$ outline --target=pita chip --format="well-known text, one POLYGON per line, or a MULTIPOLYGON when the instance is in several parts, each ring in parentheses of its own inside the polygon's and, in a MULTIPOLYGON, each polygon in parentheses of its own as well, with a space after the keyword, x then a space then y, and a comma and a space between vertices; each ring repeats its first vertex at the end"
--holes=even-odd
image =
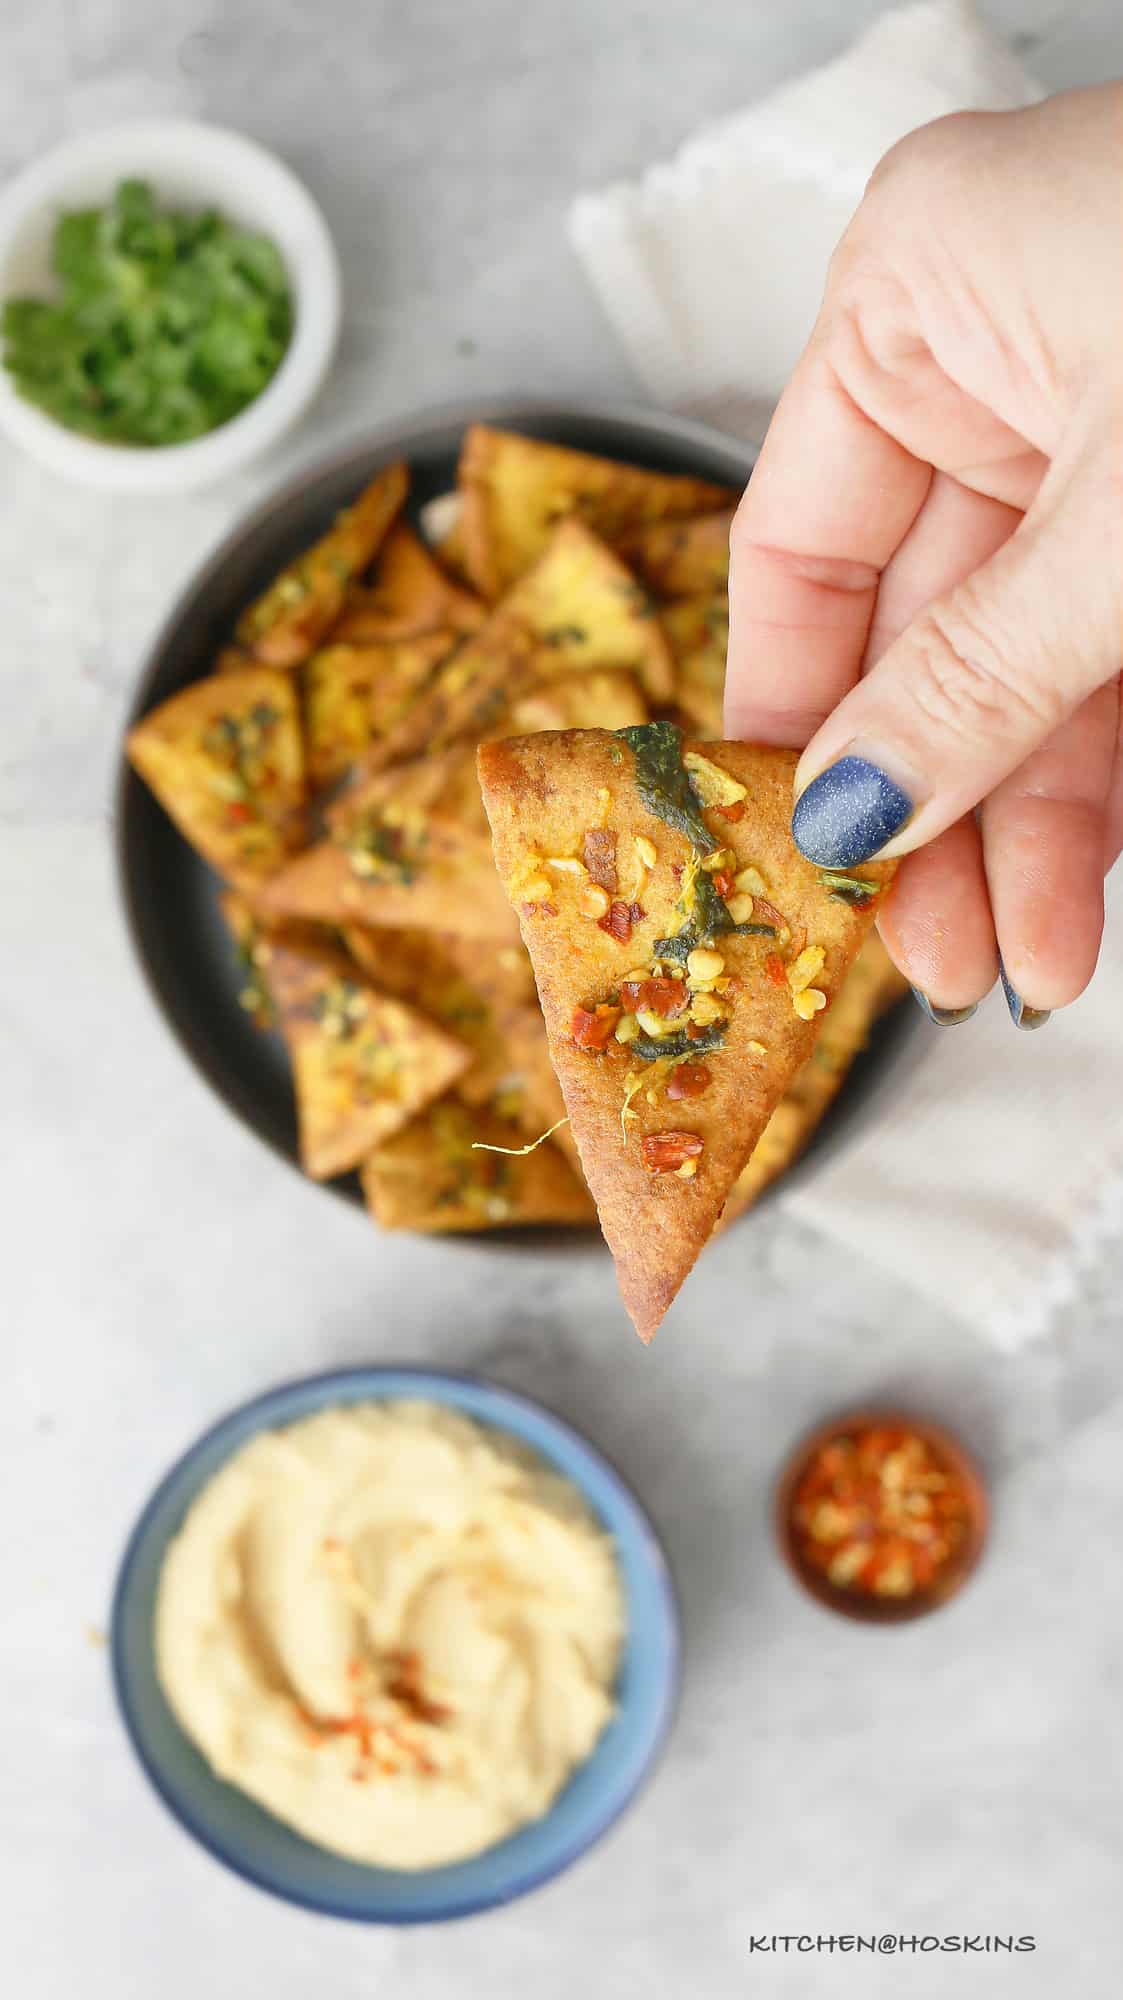
POLYGON ((650 1340, 718 1220, 733 1184, 818 1035, 821 1016, 840 990, 893 873, 893 864, 867 863, 855 876, 829 875, 799 855, 789 832, 796 753, 725 742, 692 745, 665 721, 612 733, 596 730, 544 734, 481 746, 478 766, 499 869, 532 958, 550 1046, 586 1179, 595 1198, 626 1306, 643 1340, 650 1340))

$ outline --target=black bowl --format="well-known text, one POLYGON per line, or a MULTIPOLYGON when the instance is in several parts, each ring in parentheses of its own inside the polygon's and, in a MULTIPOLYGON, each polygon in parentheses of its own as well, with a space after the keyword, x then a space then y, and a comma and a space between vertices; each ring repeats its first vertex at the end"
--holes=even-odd
MULTIPOLYGON (((324 530, 334 515, 387 462, 404 457, 411 467, 411 513, 454 485, 461 435, 471 421, 485 421, 587 451, 657 469, 742 486, 752 469, 750 448, 706 427, 652 411, 502 402, 426 413, 334 453, 290 480, 225 538, 173 606, 143 665, 127 726, 208 671, 242 609, 292 557, 324 530)), ((132 941, 154 999, 186 1054, 232 1111, 278 1153, 299 1167, 296 1118, 287 1057, 279 1038, 256 1031, 237 999, 243 981, 218 906, 219 880, 186 843, 122 755, 117 791, 116 836, 120 880, 132 941)), ((911 1005, 885 1015, 793 1173, 804 1174, 875 1112, 876 1104, 921 1022, 911 1005)), ((355 1174, 324 1184, 353 1202, 362 1199, 355 1174)))

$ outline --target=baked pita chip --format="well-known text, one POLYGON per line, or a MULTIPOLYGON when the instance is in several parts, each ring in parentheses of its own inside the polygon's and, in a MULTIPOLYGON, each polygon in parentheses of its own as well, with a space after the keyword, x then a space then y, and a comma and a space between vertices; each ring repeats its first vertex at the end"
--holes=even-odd
MULTIPOLYGON (((325 813, 327 828, 345 834, 354 801, 361 799, 365 808, 400 826, 431 815, 481 838, 490 850, 490 836, 480 790, 474 743, 469 741, 382 768, 378 755, 353 769, 350 783, 325 813)), ((589 725, 621 727, 647 719, 647 708, 634 682, 624 674, 588 672, 548 682, 513 701, 495 731, 500 734, 589 725)))
POLYGON ((216 674, 242 671, 254 668, 260 664, 250 652, 237 645, 230 644, 220 649, 214 660, 211 671, 216 674))
MULTIPOLYGON (((330 827, 360 791, 367 803, 378 803, 382 810, 438 812, 439 816, 489 838, 476 769, 475 740, 468 740, 385 767, 378 749, 352 769, 350 783, 325 814, 330 827)), ((621 727, 647 719, 648 709, 632 677, 619 673, 588 671, 552 680, 515 697, 487 733, 495 736, 583 726, 621 727)))
POLYGON ((464 975, 495 1008, 501 1009, 532 1005, 537 1009, 537 998, 533 972, 529 957, 518 934, 502 944, 492 943, 482 950, 477 941, 452 934, 444 934, 441 943, 452 961, 464 975))
POLYGON ((409 481, 408 468, 400 461, 385 468, 349 508, 340 513, 329 532, 277 577, 265 593, 244 611, 237 625, 237 641, 265 664, 286 669, 302 665, 339 615, 352 584, 373 558, 405 500, 409 481))
POLYGON ((544 678, 592 667, 632 672, 650 701, 664 700, 670 694, 673 677, 669 650, 649 595, 603 541, 579 520, 568 520, 555 529, 537 563, 512 587, 500 610, 527 627, 541 646, 537 665, 544 678))
POLYGON ((679 600, 662 611, 659 618, 670 645, 674 661, 674 703, 696 735, 716 740, 722 735, 724 689, 729 628, 728 603, 724 594, 708 598, 679 600))
POLYGON ((143 718, 129 733, 126 748, 130 761, 190 843, 224 876, 240 886, 251 885, 279 868, 304 839, 304 754, 296 697, 290 678, 267 667, 252 666, 211 676, 192 684, 143 718))
POLYGON ((529 1152, 517 1152, 524 1142, 519 1128, 487 1111, 473 1110, 454 1099, 444 1099, 368 1156, 359 1171, 371 1216, 384 1228, 434 1232, 470 1231, 533 1224, 586 1224, 596 1216, 591 1199, 550 1141, 529 1152), (474 1149, 475 1142, 512 1149, 505 1153, 474 1149))
MULTIPOLYGON (((511 1069, 511 1052, 495 1004, 466 977, 455 948, 460 941, 436 933, 385 929, 377 931, 349 925, 343 939, 356 962, 375 987, 413 1005, 457 1039, 471 1053, 471 1064, 458 1079, 457 1092, 469 1103, 488 1103, 500 1090, 511 1069)), ((477 955, 491 950, 476 944, 477 955)))
POLYGON ((770 1119, 748 1162, 735 1182, 719 1226, 723 1228, 749 1209, 772 1182, 785 1172, 803 1150, 845 1082, 854 1059, 864 1049, 877 1019, 903 996, 909 984, 892 963, 876 931, 871 931, 832 1006, 823 1016, 818 1043, 770 1119))
MULTIPOLYGON (((346 928, 343 939, 356 962, 374 986, 416 1006, 471 1051, 472 1063, 457 1081, 456 1094, 469 1105, 482 1106, 519 1127, 524 1139, 535 1139, 565 1119, 565 1108, 550 1056, 529 960, 522 947, 498 954, 476 942, 434 933, 384 930, 375 933, 356 926, 346 928)), ((566 1123, 553 1137, 579 1174, 579 1161, 566 1123)))
POLYGON ((458 636, 476 629, 483 621, 485 610, 478 598, 455 583, 443 570, 410 527, 399 521, 390 531, 380 551, 370 584, 352 588, 332 635, 339 642, 368 646, 415 638, 438 631, 448 633, 450 648, 458 636))
POLYGON ((314 652, 303 670, 304 715, 309 777, 319 787, 332 784, 369 754, 373 746, 393 729, 409 709, 435 668, 457 642, 457 634, 438 630, 384 643, 332 643, 314 652))
POLYGON ((539 677, 535 670, 537 647, 532 633, 497 613, 439 664, 399 721, 380 739, 373 743, 364 764, 369 772, 459 743, 475 746, 502 717, 513 694, 528 689, 539 677))
POLYGON ((345 834, 357 811, 379 813, 389 824, 407 825, 435 813, 443 822, 454 823, 470 832, 487 835, 487 821, 483 809, 473 745, 457 745, 384 768, 361 767, 324 813, 328 830, 345 834))
POLYGON ((686 745, 671 724, 657 722, 616 736, 596 730, 549 734, 481 746, 478 763, 498 864, 533 962, 551 1049, 583 1167, 614 1259, 624 1300, 642 1338, 649 1340, 713 1229, 734 1182, 818 1033, 818 1017, 838 993, 894 870, 892 864, 867 863, 856 877, 829 876, 799 855, 789 833, 796 753, 729 743, 686 745))
POLYGON ((734 511, 731 507, 685 520, 656 521, 616 541, 614 546, 644 586, 661 599, 709 597, 726 593, 729 568, 729 537, 734 511))
POLYGON ((453 931, 465 936, 510 942, 516 929, 495 873, 487 836, 432 810, 423 802, 404 804, 387 798, 381 782, 386 773, 351 792, 329 810, 330 835, 303 852, 263 886, 257 906, 268 919, 297 918, 329 924, 453 931))
POLYGON ((514 698, 495 733, 522 735, 575 728, 600 727, 613 730, 647 721, 650 711, 633 675, 616 672, 590 670, 552 678, 514 698))
POLYGON ((561 523, 538 563, 493 611, 492 615, 441 664, 411 710, 384 740, 377 753, 384 762, 398 761, 461 740, 474 745, 500 725, 512 701, 543 682, 593 670, 632 674, 651 701, 669 699, 674 684, 670 647, 647 596, 611 551, 577 521, 561 523))
POLYGON ((463 538, 463 528, 457 519, 434 544, 434 551, 442 567, 451 578, 467 589, 472 585, 468 568, 463 538))
POLYGON ((268 1030, 276 1026, 276 1015, 268 984, 268 966, 272 948, 277 944, 297 950, 319 950, 337 947, 338 933, 312 923, 283 923, 272 925, 264 921, 252 898, 230 890, 219 898, 220 912, 232 938, 242 982, 238 996, 240 1005, 259 1029, 268 1030))
POLYGON ((345 955, 273 946, 268 965, 268 985, 292 1062, 302 1165, 313 1178, 328 1178, 356 1166, 372 1148, 403 1126, 421 1108, 444 1093, 470 1063, 469 1052, 415 1010, 381 994, 360 978, 345 955))
POLYGON ((551 1058, 541 1009, 535 998, 534 1004, 498 1013, 497 1021, 506 1055, 504 1070, 488 1100, 492 1110, 516 1123, 528 1139, 537 1139, 545 1133, 566 1157, 575 1175, 584 1184, 580 1156, 568 1122, 568 1114, 551 1058))
POLYGON ((730 489, 702 480, 657 473, 478 424, 466 431, 457 474, 464 505, 458 523, 468 576, 483 597, 496 600, 538 560, 559 520, 576 514, 606 541, 615 542, 653 521, 686 517, 734 504, 739 496, 730 489))

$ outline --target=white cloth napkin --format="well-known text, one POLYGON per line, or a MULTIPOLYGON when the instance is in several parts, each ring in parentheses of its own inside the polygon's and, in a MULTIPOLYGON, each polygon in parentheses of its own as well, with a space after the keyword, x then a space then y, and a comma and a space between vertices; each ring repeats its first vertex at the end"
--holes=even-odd
POLYGON ((881 16, 844 55, 695 137, 670 163, 651 166, 640 180, 577 199, 570 216, 570 237, 615 328, 652 396, 757 440, 815 319, 829 258, 879 158, 904 132, 958 108, 1011 108, 1042 96, 1010 52, 983 27, 970 0, 925 0, 881 16))
MULTIPOLYGON (((693 139, 671 163, 650 168, 640 181, 578 199, 571 216, 571 240, 645 385, 656 398, 756 440, 814 321, 829 256, 878 158, 907 129, 954 109, 1015 107, 1042 95, 1009 52, 983 27, 970 0, 927 0, 883 15, 842 57, 693 139)), ((997 993, 967 1026, 930 1032, 930 1048, 882 1104, 877 1124, 802 1188, 782 1198, 791 1214, 853 1245, 1008 1348, 1041 1333, 1075 1288, 1104 1235, 1123 1225, 1123 1057, 1119 997, 1123 990, 1123 883, 1115 879, 1101 968, 1089 993, 1033 1035, 1016 1032, 997 993)))

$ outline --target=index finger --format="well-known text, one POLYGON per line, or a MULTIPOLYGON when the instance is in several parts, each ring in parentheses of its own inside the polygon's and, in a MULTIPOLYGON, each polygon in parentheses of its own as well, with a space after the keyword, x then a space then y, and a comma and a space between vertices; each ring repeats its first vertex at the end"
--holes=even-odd
POLYGON ((932 471, 864 413, 843 386, 829 358, 826 338, 814 336, 781 398, 731 532, 730 637, 725 696, 725 730, 729 737, 802 748, 858 677, 882 572, 924 503, 932 471))

